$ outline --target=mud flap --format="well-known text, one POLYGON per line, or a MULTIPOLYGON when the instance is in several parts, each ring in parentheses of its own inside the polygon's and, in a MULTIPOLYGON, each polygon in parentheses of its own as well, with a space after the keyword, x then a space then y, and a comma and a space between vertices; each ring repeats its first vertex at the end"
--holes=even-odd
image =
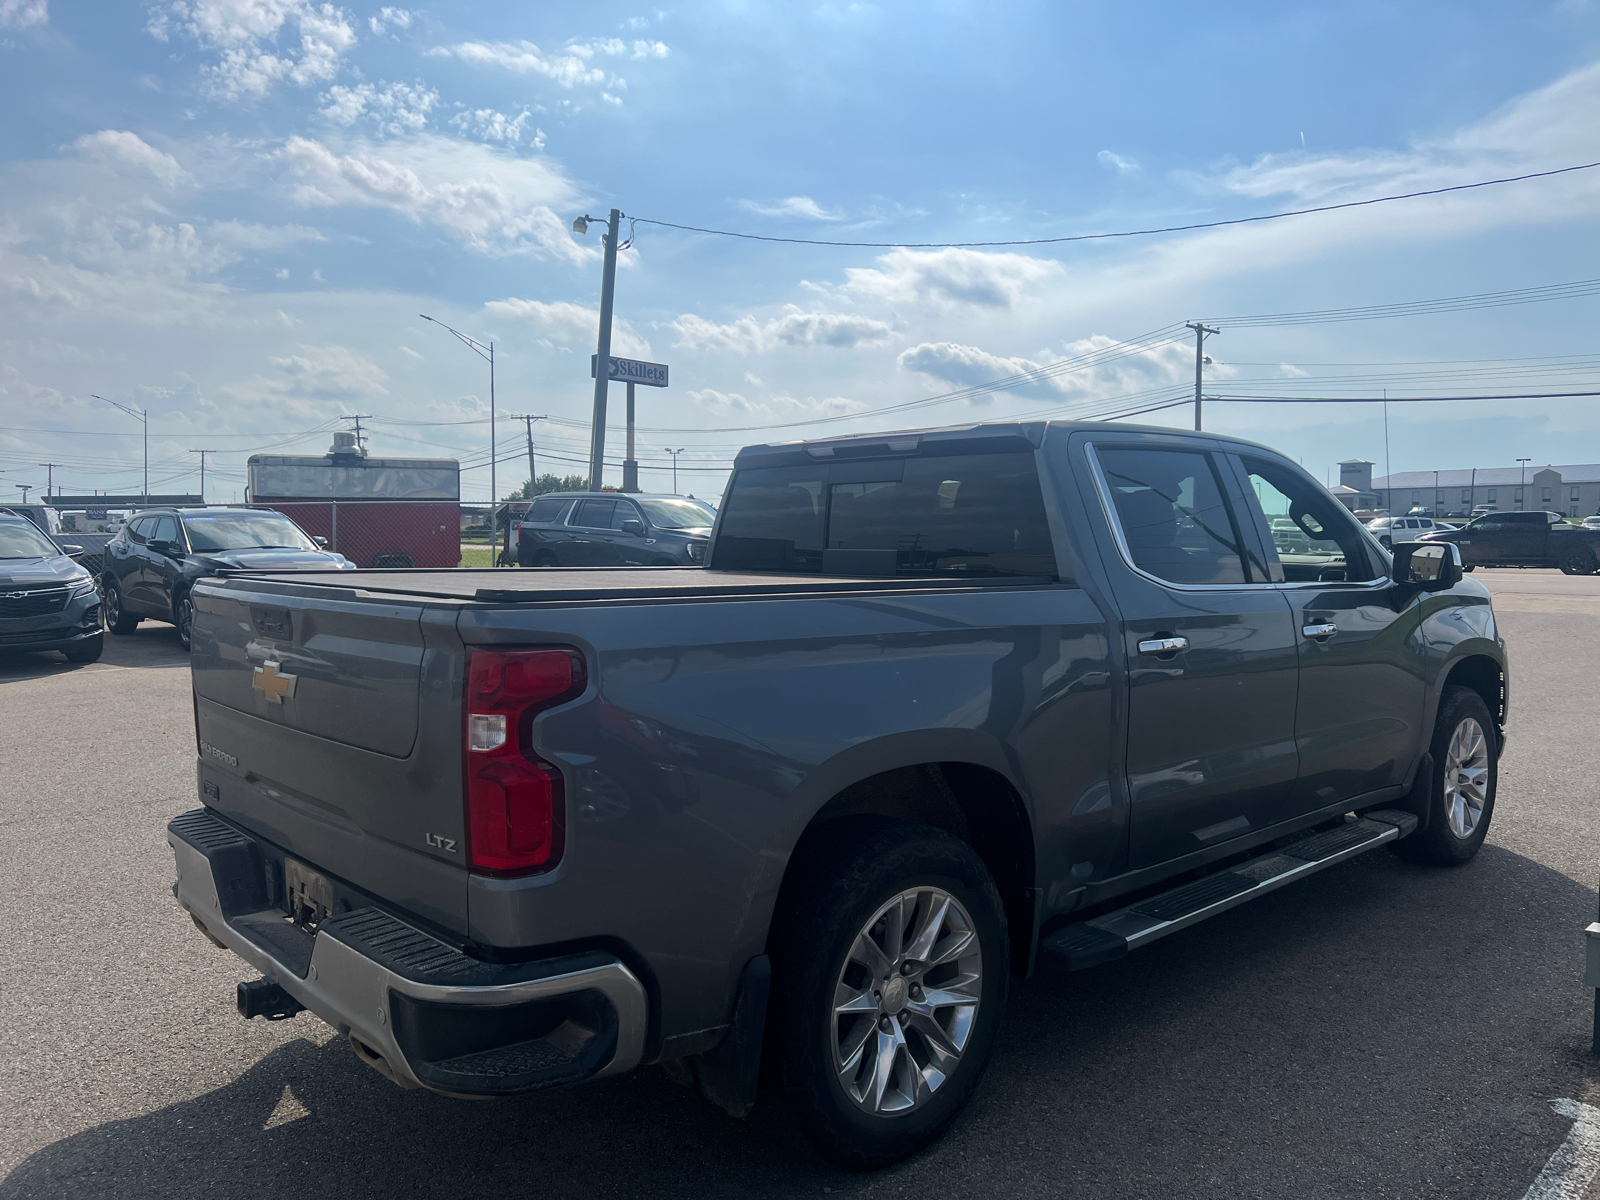
POLYGON ((669 1076, 678 1082, 695 1088, 701 1095, 733 1117, 742 1119, 754 1108, 757 1098, 771 978, 771 963, 767 955, 759 955, 749 961, 742 972, 732 1022, 721 1040, 709 1050, 662 1064, 669 1076))

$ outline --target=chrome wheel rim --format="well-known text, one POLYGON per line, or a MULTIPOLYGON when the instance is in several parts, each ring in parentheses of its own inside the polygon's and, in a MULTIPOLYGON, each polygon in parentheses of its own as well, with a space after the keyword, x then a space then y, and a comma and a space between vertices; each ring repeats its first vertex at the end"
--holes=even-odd
POLYGON ((954 896, 936 887, 921 887, 899 893, 878 909, 855 936, 836 981, 832 1003, 831 1038, 834 1068, 843 1090, 858 1107, 874 1115, 898 1116, 926 1104, 956 1070, 973 1031, 982 991, 982 948, 971 916, 954 896))
POLYGON ((1480 824, 1487 797, 1489 770, 1488 743, 1483 729, 1475 719, 1469 717, 1460 722, 1453 733, 1447 750, 1444 777, 1444 796, 1447 821, 1453 835, 1461 839, 1469 838, 1480 824))
POLYGON ((120 598, 118 590, 112 585, 105 588, 102 604, 106 623, 109 627, 117 624, 120 618, 120 598))

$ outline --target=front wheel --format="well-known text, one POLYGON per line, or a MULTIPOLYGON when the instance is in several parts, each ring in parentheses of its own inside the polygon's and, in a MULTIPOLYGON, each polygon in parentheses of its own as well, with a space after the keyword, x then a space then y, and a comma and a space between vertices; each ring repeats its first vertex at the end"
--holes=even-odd
POLYGON ((125 635, 133 632, 139 623, 139 616, 124 611, 119 586, 108 577, 103 585, 102 609, 105 628, 115 635, 125 635))
POLYGON ((1492 816, 1497 784, 1497 730, 1482 697, 1474 690, 1451 685, 1443 695, 1430 749, 1435 767, 1428 799, 1429 815, 1427 827, 1393 845, 1394 852, 1408 860, 1442 866, 1459 866, 1473 859, 1486 837, 1492 816))
POLYGON ((191 650, 194 609, 192 599, 188 594, 184 594, 178 600, 175 606, 175 621, 180 645, 186 652, 191 650))
POLYGON ((841 820, 833 831, 839 849, 812 862, 811 869, 785 889, 785 912, 774 935, 774 1025, 785 1084, 807 1134, 824 1156, 845 1167, 871 1170, 905 1158, 938 1137, 965 1105, 987 1062, 1006 1000, 1009 965, 1006 923, 998 891, 982 861, 961 841, 929 826, 873 820, 841 820))
POLYGON ((1593 554, 1586 548, 1574 547, 1564 551, 1558 563, 1559 569, 1566 575, 1585 575, 1594 573, 1596 564, 1593 554))

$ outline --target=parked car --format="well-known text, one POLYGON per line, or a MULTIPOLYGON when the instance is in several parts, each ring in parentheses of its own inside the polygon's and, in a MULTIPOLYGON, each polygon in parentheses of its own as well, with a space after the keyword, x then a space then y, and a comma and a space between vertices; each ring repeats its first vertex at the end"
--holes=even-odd
POLYGON ((355 570, 355 566, 342 555, 326 551, 289 519, 276 511, 245 508, 177 508, 145 510, 131 520, 106 545, 102 558, 101 587, 107 628, 114 634, 130 634, 144 617, 174 623, 183 649, 190 649, 193 613, 192 590, 195 581, 223 570, 355 570))
POLYGON ((1395 542, 1417 540, 1424 533, 1447 527, 1444 522, 1437 522, 1429 516, 1407 516, 1403 517, 1379 517, 1367 522, 1367 528, 1387 551, 1395 542))
POLYGON ((703 564, 716 512, 702 501, 680 496, 604 493, 553 493, 537 498, 522 518, 512 518, 510 556, 520 567, 628 565, 686 566, 703 564))
POLYGON ((1452 546, 1398 542, 1392 562, 1320 483, 1283 455, 1228 437, 1108 424, 1035 422, 752 447, 738 454, 704 568, 264 575, 198 580, 193 659, 200 807, 170 823, 180 905, 263 978, 240 984, 241 1013, 284 1018, 308 1007, 349 1037, 357 1056, 393 1080, 463 1097, 516 1094, 612 1076, 651 1061, 739 1116, 755 1104, 766 1050, 821 1151, 856 1168, 883 1165, 926 1145, 959 1113, 990 1055, 1009 987, 1043 951, 1086 969, 1355 855, 1388 845, 1420 863, 1465 864, 1482 844, 1493 810, 1508 686, 1489 591, 1463 576, 1452 546), (1317 561, 1297 565, 1275 551, 1274 518, 1292 523, 1317 561))
POLYGON ((99 598, 93 577, 70 556, 78 548, 61 546, 43 534, 31 520, 0 511, 0 649, 40 651, 58 650, 73 662, 93 662, 101 656, 103 645, 99 598))
POLYGON ((1600 529, 1572 525, 1559 513, 1544 511, 1506 511, 1486 514, 1455 530, 1443 530, 1424 535, 1418 540, 1450 542, 1459 548, 1465 570, 1470 572, 1480 566, 1555 567, 1570 575, 1593 574, 1600 565, 1600 529))

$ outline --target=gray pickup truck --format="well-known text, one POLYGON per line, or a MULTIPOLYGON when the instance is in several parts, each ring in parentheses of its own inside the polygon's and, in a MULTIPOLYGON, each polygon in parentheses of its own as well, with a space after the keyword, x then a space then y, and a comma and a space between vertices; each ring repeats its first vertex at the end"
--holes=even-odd
POLYGON ((1077 969, 1101 964, 1319 870, 1385 845, 1414 860, 1450 866, 1473 858, 1491 821, 1508 694, 1505 656, 1486 589, 1464 577, 1452 546, 1398 544, 1391 559, 1315 479, 1270 449, 1221 437, 1107 424, 1002 424, 750 448, 740 452, 712 534, 707 567, 257 574, 197 581, 192 661, 201 806, 170 823, 179 901, 207 935, 263 976, 239 986, 243 1014, 285 1018, 307 1008, 346 1035, 358 1056, 398 1084, 469 1097, 505 1095, 613 1076, 653 1062, 737 1116, 777 1092, 826 1156, 862 1168, 895 1161, 936 1137, 969 1097, 994 1043, 1010 985, 1045 951, 1077 969), (1313 552, 1279 558, 1272 530, 1291 520, 1313 552))

